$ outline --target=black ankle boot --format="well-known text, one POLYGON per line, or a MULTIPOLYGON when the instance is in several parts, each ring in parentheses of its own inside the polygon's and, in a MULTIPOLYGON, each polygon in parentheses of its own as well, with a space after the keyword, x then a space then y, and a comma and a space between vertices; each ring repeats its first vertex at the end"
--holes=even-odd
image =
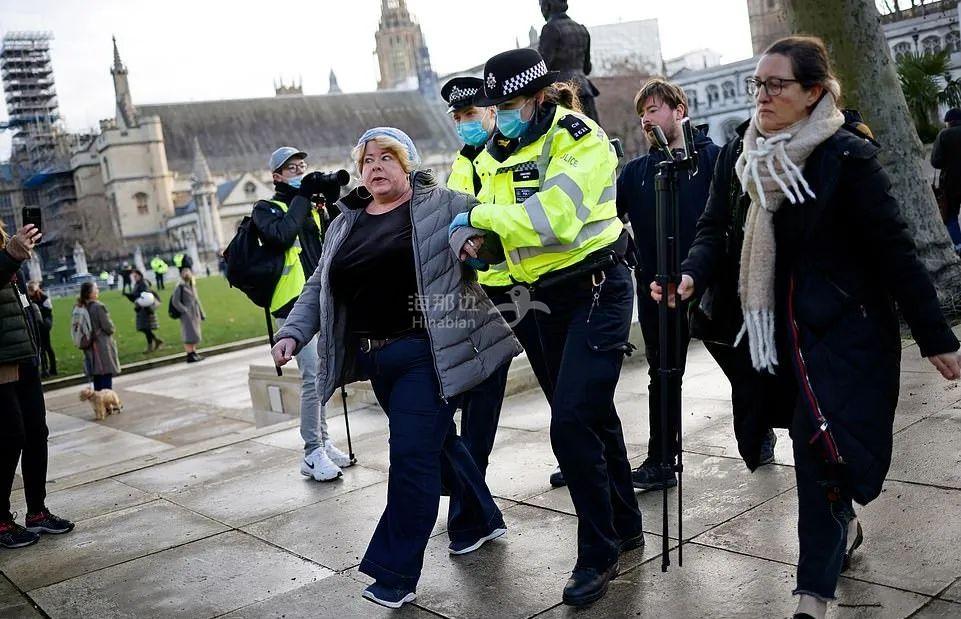
POLYGON ((575 568, 563 591, 563 602, 568 605, 579 606, 591 604, 604 596, 607 591, 609 583, 618 573, 619 567, 617 561, 606 569, 600 570, 593 568, 575 568))

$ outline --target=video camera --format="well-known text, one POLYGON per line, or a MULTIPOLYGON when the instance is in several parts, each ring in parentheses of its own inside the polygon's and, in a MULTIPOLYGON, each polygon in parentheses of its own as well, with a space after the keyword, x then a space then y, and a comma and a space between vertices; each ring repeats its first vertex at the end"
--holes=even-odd
POLYGON ((350 175, 346 170, 342 169, 334 172, 326 172, 316 171, 306 174, 301 181, 301 188, 310 192, 311 196, 322 196, 328 205, 332 205, 339 199, 340 195, 341 187, 346 186, 350 181, 350 175))

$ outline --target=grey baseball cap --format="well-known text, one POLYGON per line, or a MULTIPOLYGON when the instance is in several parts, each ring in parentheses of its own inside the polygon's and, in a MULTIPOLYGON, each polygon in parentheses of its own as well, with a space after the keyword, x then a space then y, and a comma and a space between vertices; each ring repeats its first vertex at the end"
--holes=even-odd
POLYGON ((288 146, 284 146, 274 151, 269 158, 269 168, 272 173, 283 167, 286 162, 293 157, 298 157, 306 159, 308 155, 307 153, 296 148, 288 146))

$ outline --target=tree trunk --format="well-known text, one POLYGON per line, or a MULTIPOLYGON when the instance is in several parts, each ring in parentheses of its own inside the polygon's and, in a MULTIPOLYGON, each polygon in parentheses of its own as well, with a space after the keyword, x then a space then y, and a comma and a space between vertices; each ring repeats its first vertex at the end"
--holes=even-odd
POLYGON ((883 147, 880 159, 892 181, 892 191, 915 239, 920 259, 930 273, 944 303, 953 306, 961 297, 961 264, 940 217, 934 193, 923 173, 922 163, 923 151, 897 77, 896 68, 883 33, 874 0, 790 0, 789 20, 794 32, 816 35, 824 40, 841 83, 845 107, 859 110, 883 147))

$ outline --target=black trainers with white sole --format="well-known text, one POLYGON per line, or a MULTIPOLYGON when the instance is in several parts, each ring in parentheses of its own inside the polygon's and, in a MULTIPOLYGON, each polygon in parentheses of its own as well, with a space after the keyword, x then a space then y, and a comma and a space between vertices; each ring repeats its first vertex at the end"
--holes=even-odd
POLYGON ((42 533, 51 534, 64 534, 73 530, 75 526, 73 522, 59 517, 46 510, 44 510, 36 514, 27 514, 26 519, 26 529, 31 532, 38 534, 42 533))
POLYGON ((367 587, 362 594, 364 598, 382 606, 393 609, 398 609, 406 603, 412 602, 416 597, 415 592, 404 589, 391 587, 375 583, 367 587))
POLYGON ((452 542, 449 546, 449 554, 454 555, 464 555, 478 550, 481 546, 487 542, 502 536, 508 531, 503 525, 494 529, 486 535, 474 541, 452 542))
POLYGON ((21 526, 12 519, 0 522, 0 547, 12 549, 19 548, 31 545, 37 542, 40 538, 39 534, 32 532, 21 526))

